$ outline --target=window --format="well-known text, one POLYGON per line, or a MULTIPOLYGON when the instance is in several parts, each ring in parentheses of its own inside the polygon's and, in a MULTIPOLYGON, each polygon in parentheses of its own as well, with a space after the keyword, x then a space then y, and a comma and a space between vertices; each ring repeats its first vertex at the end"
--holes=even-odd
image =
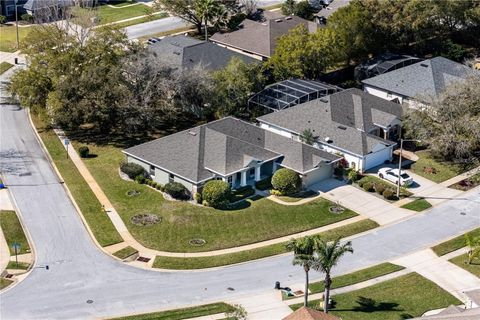
POLYGON ((249 171, 249 175, 250 177, 254 177, 255 175, 255 168, 251 168, 249 171))
POLYGON ((9 16, 14 15, 15 13, 15 5, 9 5, 11 6, 6 6, 6 15, 9 16))
POLYGON ((173 174, 169 174, 169 183, 174 182, 174 175, 173 174))
POLYGON ((155 167, 152 165, 150 165, 149 175, 151 176, 155 176, 155 167))
POLYGON ((233 181, 233 176, 228 176, 227 181, 229 183, 230 187, 233 187, 232 183, 233 181))

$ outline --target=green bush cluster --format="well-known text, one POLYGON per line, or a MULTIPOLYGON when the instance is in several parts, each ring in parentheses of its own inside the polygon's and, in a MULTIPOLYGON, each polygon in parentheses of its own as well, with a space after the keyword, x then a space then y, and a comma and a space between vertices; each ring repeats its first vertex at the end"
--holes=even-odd
POLYGON ((88 146, 81 146, 80 148, 79 146, 78 152, 79 150, 79 154, 81 158, 87 158, 89 155, 89 150, 88 146))
POLYGON ((396 196, 396 192, 393 190, 388 188, 384 190, 382 194, 385 199, 391 200, 395 200, 397 198, 396 196))
POLYGON ((281 168, 275 172, 271 180, 272 185, 274 189, 278 191, 283 195, 288 195, 296 193, 300 191, 302 185, 302 181, 298 173, 290 169, 285 168, 281 168))
POLYGON ((21 20, 31 23, 33 22, 33 16, 27 13, 25 13, 21 15, 21 20))
POLYGON ((141 175, 145 177, 146 173, 145 169, 141 166, 137 164, 133 163, 123 162, 120 167, 120 170, 127 175, 130 179, 134 180, 139 176, 141 175))
POLYGON ((383 184, 378 183, 376 184, 375 185, 375 190, 378 194, 383 195, 383 192, 387 189, 385 185, 383 184))
POLYGON ((357 182, 361 177, 361 175, 356 171, 352 169, 350 169, 350 171, 348 173, 348 179, 353 182, 357 182))
POLYGON ((202 194, 200 192, 196 192, 198 193, 195 193, 194 197, 195 201, 199 204, 202 204, 203 200, 202 198, 202 194))
POLYGON ((176 182, 170 182, 166 184, 165 184, 163 188, 165 192, 169 194, 171 196, 176 199, 183 200, 189 199, 190 197, 189 192, 183 184, 176 182))
POLYGON ((147 180, 144 175, 139 175, 135 177, 135 182, 141 184, 147 183, 146 182, 147 180))
POLYGON ((254 195, 255 193, 255 191, 251 186, 247 185, 248 186, 241 187, 236 189, 232 191, 231 196, 231 200, 229 201, 234 202, 239 201, 246 198, 254 195))
POLYGON ((207 182, 203 188, 202 193, 202 197, 204 205, 210 206, 216 208, 223 208, 227 207, 230 202, 231 196, 231 190, 230 185, 226 182, 219 180, 212 180, 207 182))
POLYGON ((266 190, 272 188, 272 184, 271 181, 272 177, 271 176, 264 179, 260 180, 256 182, 255 183, 255 187, 260 190, 266 190))
POLYGON ((374 186, 374 184, 370 182, 365 182, 367 183, 364 183, 362 187, 365 191, 370 192, 371 192, 375 191, 374 186))

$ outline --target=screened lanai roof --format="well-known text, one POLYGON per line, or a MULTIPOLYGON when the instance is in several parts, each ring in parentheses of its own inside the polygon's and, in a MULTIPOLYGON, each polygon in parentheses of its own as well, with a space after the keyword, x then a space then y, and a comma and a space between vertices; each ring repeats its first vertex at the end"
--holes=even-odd
POLYGON ((416 57, 405 55, 401 55, 389 53, 385 53, 355 67, 355 78, 358 80, 363 80, 369 78, 391 71, 413 64, 418 62, 422 60, 422 59, 416 57))
POLYGON ((256 106, 268 109, 272 111, 278 111, 302 103, 329 95, 342 90, 342 89, 336 86, 321 82, 312 80, 290 79, 270 85, 263 90, 251 97, 248 102, 249 107, 253 107, 256 106))

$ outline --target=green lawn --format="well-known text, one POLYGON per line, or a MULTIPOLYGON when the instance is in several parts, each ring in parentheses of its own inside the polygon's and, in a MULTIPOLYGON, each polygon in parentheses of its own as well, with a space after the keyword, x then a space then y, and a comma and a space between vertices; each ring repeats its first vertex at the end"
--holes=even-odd
POLYGON ((1 210, 0 213, 0 227, 3 232, 8 245, 10 252, 10 256, 15 254, 13 247, 14 242, 20 244, 20 248, 18 254, 30 253, 30 248, 22 227, 18 218, 15 212, 11 211, 1 210))
MULTIPOLYGON (((462 235, 432 247, 432 250, 439 256, 441 256, 453 251, 457 250, 466 246, 465 236, 463 235, 462 235)), ((480 227, 469 232, 467 233, 475 237, 480 236, 480 227)))
MULTIPOLYGON (((285 247, 286 243, 281 243, 254 249, 235 253, 209 257, 187 258, 182 258, 157 256, 152 267, 158 268, 171 269, 195 269, 215 267, 231 264, 239 263, 275 255, 286 253, 285 247)), ((320 233, 319 235, 328 241, 339 237, 343 238, 362 232, 378 227, 377 223, 371 220, 363 220, 344 226, 340 227, 320 233)))
POLYGON ((467 254, 463 254, 463 255, 458 256, 450 260, 449 261, 466 270, 471 273, 480 278, 480 259, 474 259, 471 264, 467 264, 468 258, 467 254))
MULTIPOLYGON (((370 183, 374 185, 379 184, 385 186, 385 189, 392 189, 395 193, 396 194, 397 187, 395 184, 391 183, 388 181, 375 176, 370 175, 366 175, 357 181, 357 186, 363 190, 365 189, 361 188, 359 184, 366 183, 370 183)), ((402 186, 400 189, 400 198, 408 197, 412 195, 412 193, 402 186)), ((369 193, 375 193, 377 192, 373 191, 369 193)), ((385 198, 381 195, 378 196, 383 198, 385 198)))
MULTIPOLYGON (((16 35, 16 27, 13 25, 0 25, 0 51, 10 52, 14 52, 17 50, 16 35)), ((32 29, 32 27, 19 27, 19 35, 20 47, 22 44, 22 42, 32 29)))
POLYGON ((407 209, 419 212, 427 209, 433 206, 426 200, 422 198, 420 198, 413 201, 402 206, 400 207, 407 209))
POLYGON ((137 315, 118 318, 112 319, 110 320, 178 320, 210 315, 215 314, 229 312, 235 310, 232 306, 225 303, 214 303, 212 304, 202 305, 193 307, 178 309, 170 310, 159 312, 137 315))
MULTIPOLYGON (((432 282, 415 273, 411 273, 406 275, 390 280, 362 289, 346 293, 333 296, 335 303, 335 307, 331 310, 331 314, 349 320, 395 320, 411 318, 420 316, 427 311, 446 307, 453 304, 458 306, 461 302, 432 282)), ((319 304, 318 300, 310 301, 310 306, 318 308, 319 304)), ((301 304, 290 306, 295 310, 303 305, 301 304)))
POLYGON ((0 290, 5 288, 9 286, 9 285, 13 283, 13 281, 8 279, 2 278, 0 278, 0 290))
MULTIPOLYGON (((354 212, 346 210, 340 214, 333 214, 327 209, 333 204, 327 200, 321 199, 299 206, 285 206, 264 198, 256 200, 252 199, 245 201, 235 210, 229 210, 223 211, 210 208, 196 206, 186 202, 165 201, 160 193, 147 186, 123 180, 119 177, 118 170, 119 164, 124 158, 120 149, 112 146, 98 146, 89 144, 90 152, 98 156, 83 160, 86 165, 114 206, 121 216, 132 235, 145 246, 150 248, 167 251, 186 252, 197 252, 221 249, 243 245, 276 238, 323 226, 356 216, 354 212), (131 223, 131 218, 136 215, 146 213, 155 214, 161 217, 161 223, 149 226, 139 226, 131 223), (202 246, 192 246, 188 241, 199 238, 205 240, 206 244, 202 246), (140 195, 133 197, 127 197, 127 192, 134 189, 140 191, 140 195)), ((73 142, 76 147, 83 144, 73 142)))
POLYGON ((115 24, 115 27, 118 28, 124 28, 129 26, 138 24, 152 21, 162 19, 168 16, 168 14, 164 13, 158 13, 147 17, 139 18, 129 21, 119 23, 115 24))
POLYGON ((1 62, 0 65, 0 75, 2 74, 14 66, 13 64, 6 62, 1 62))
POLYGON ((473 163, 469 165, 461 165, 448 162, 443 162, 432 158, 432 157, 428 151, 420 151, 415 153, 419 158, 411 167, 411 169, 414 173, 433 181, 439 183, 445 181, 471 169, 473 169, 474 165, 473 163), (430 167, 435 170, 435 173, 428 173, 430 167))
MULTIPOLYGON (((389 263, 384 263, 367 268, 351 273, 339 276, 332 278, 332 289, 343 287, 351 285, 372 279, 404 269, 404 267, 389 263)), ((318 293, 324 291, 324 285, 323 281, 311 283, 309 287, 312 293, 318 293)))
POLYGON ((279 199, 286 202, 297 202, 303 199, 314 197, 318 195, 319 194, 311 190, 306 190, 293 195, 287 196, 278 196, 279 199))
POLYGON ((30 263, 18 262, 18 267, 15 261, 9 261, 8 265, 7 265, 6 269, 13 269, 26 270, 30 267, 30 263))
POLYGON ((112 254, 115 256, 121 259, 125 259, 129 257, 138 252, 139 251, 129 246, 128 246, 112 254))
POLYGON ((102 210, 101 205, 91 190, 70 159, 66 159, 66 152, 58 137, 50 130, 45 130, 42 122, 37 117, 33 117, 37 128, 42 139, 73 196, 94 235, 97 240, 103 247, 124 241, 116 230, 108 216, 102 210))
POLYGON ((101 24, 109 23, 122 20, 141 16, 149 14, 151 12, 151 8, 140 3, 133 6, 123 7, 119 7, 113 8, 106 5, 101 5, 97 7, 98 16, 101 24))

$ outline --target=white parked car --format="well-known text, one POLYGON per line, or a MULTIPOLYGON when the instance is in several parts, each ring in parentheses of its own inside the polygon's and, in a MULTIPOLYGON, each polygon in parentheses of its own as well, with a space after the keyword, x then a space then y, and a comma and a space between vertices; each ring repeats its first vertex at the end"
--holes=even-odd
POLYGON ((386 167, 387 168, 380 168, 378 172, 378 176, 383 179, 385 179, 397 185, 399 180, 400 179, 400 183, 401 186, 405 185, 409 185, 413 183, 413 179, 407 173, 403 172, 402 173, 400 178, 399 179, 399 170, 386 167))

